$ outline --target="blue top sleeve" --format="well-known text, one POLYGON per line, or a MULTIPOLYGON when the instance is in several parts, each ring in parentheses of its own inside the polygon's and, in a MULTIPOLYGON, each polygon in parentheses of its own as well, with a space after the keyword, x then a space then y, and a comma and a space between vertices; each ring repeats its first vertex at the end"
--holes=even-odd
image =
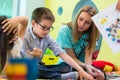
POLYGON ((57 41, 60 46, 62 46, 63 50, 65 48, 72 48, 72 41, 71 32, 70 28, 66 25, 63 25, 60 29, 59 33, 58 34, 57 41))

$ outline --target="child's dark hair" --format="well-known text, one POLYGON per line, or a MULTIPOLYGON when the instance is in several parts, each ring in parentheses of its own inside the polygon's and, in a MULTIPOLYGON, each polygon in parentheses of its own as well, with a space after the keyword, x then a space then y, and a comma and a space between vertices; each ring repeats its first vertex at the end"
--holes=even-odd
POLYGON ((53 13, 51 12, 52 11, 47 8, 43 7, 38 7, 40 8, 36 8, 33 12, 32 15, 32 19, 30 20, 35 20, 36 23, 38 23, 42 20, 45 19, 50 20, 54 22, 55 20, 53 13))
POLYGON ((6 62, 7 58, 7 51, 11 49, 12 49, 14 43, 9 44, 9 42, 14 36, 13 32, 11 32, 8 36, 5 32, 4 33, 2 28, 4 24, 1 23, 6 19, 8 18, 5 16, 0 16, 0 66, 1 64, 0 69, 1 67, 0 72, 1 72, 6 62))

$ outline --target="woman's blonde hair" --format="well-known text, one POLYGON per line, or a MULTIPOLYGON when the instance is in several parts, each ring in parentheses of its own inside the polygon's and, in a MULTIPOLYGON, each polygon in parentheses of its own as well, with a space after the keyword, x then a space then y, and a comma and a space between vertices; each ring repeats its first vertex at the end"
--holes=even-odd
MULTIPOLYGON (((87 12, 90 16, 91 14, 91 17, 95 15, 97 12, 98 11, 94 8, 88 5, 89 6, 85 6, 82 8, 81 9, 73 20, 72 22, 67 23, 67 24, 72 30, 73 41, 76 42, 79 40, 79 35, 82 35, 83 33, 84 32, 81 33, 79 32, 77 26, 78 28, 77 21, 77 20, 79 16, 81 13, 82 12, 87 12)), ((88 30, 86 31, 85 31, 88 35, 87 42, 88 40, 88 49, 90 50, 94 50, 96 43, 97 39, 98 41, 99 36, 99 32, 97 28, 93 22, 92 23, 88 30)))

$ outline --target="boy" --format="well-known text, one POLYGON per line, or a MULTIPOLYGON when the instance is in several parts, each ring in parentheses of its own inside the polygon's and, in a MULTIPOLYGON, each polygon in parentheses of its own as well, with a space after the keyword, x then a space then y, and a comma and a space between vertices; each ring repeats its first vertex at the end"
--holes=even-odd
MULTIPOLYGON (((49 32, 53 29, 52 24, 53 24, 55 20, 54 16, 51 11, 48 8, 43 7, 37 8, 33 11, 32 15, 32 19, 31 24, 32 24, 32 28, 28 29, 28 30, 25 35, 24 42, 23 40, 23 45, 20 51, 20 52, 23 58, 24 57, 33 57, 33 56, 37 58, 39 63, 38 62, 39 71, 38 78, 47 78, 61 80, 67 80, 66 75, 60 73, 63 73, 62 71, 67 70, 65 69, 70 67, 66 64, 55 65, 49 66, 50 67, 43 65, 45 64, 42 64, 41 60, 47 48, 49 48, 53 51, 56 56, 60 56, 60 58, 64 60, 67 63, 76 69, 80 75, 80 76, 90 80, 93 80, 93 77, 84 71, 73 59, 66 54, 64 52, 60 46, 50 37, 49 32), (34 52, 34 48, 40 49, 41 50, 40 52, 32 53, 33 50, 34 52)), ((73 72, 71 72, 69 73, 73 75, 70 75, 68 78, 71 78, 75 80, 77 79, 72 77, 75 77, 75 73, 73 74, 73 72)), ((69 68, 68 70, 64 72, 65 73, 69 72, 69 68)))

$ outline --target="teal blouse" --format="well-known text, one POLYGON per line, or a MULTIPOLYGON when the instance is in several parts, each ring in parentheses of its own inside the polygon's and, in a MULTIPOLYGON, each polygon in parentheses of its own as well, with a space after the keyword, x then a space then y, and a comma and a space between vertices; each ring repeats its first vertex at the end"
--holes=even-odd
POLYGON ((85 54, 84 51, 87 44, 86 39, 87 39, 87 35, 85 32, 80 39, 79 39, 77 43, 73 42, 72 35, 72 33, 71 28, 70 28, 66 25, 64 25, 60 28, 57 39, 57 43, 64 49, 65 48, 70 48, 74 50, 75 54, 80 61, 84 62, 85 58, 85 54))

